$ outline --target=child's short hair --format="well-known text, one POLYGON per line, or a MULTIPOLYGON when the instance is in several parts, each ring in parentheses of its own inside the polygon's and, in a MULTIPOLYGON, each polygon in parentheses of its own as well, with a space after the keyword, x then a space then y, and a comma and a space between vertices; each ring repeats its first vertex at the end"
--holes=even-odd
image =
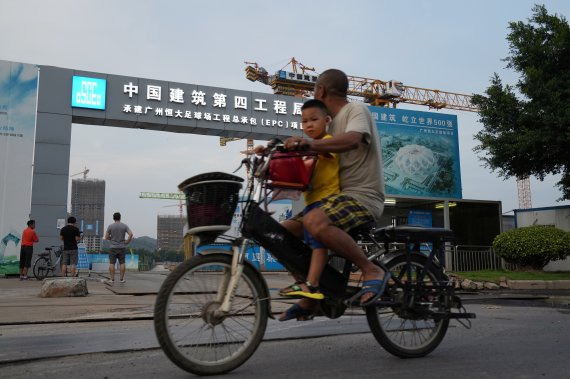
POLYGON ((306 101, 301 108, 301 110, 303 110, 311 108, 317 108, 321 110, 325 115, 329 114, 328 110, 326 106, 322 101, 316 99, 313 99, 306 101))
POLYGON ((76 218, 72 216, 70 216, 69 218, 68 216, 67 222, 71 224, 75 224, 76 222, 76 218))

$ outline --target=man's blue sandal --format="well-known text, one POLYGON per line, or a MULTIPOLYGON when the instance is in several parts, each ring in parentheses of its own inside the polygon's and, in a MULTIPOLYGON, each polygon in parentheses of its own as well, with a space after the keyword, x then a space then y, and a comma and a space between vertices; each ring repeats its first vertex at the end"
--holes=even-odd
POLYGON ((382 280, 374 280, 364 281, 361 290, 346 301, 347 305, 353 305, 366 307, 374 303, 377 299, 381 297, 384 292, 387 283, 391 277, 390 272, 386 272, 382 280), (369 300, 364 303, 360 303, 360 298, 367 293, 373 293, 374 295, 369 300))
POLYGON ((305 309, 298 305, 299 304, 295 304, 287 309, 284 315, 278 319, 281 321, 285 321, 293 319, 297 319, 299 321, 304 321, 311 320, 314 316, 314 310, 309 309, 305 309))

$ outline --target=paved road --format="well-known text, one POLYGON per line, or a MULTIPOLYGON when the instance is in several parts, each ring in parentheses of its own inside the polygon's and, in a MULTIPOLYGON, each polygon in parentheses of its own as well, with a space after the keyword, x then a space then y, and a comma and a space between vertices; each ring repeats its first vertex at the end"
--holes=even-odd
MULTIPOLYGON (((398 377, 413 375, 424 378, 458 377, 469 378, 531 378, 540 377, 567 378, 570 310, 548 307, 511 306, 488 304, 471 304, 468 309, 478 314, 471 331, 457 326, 450 329, 441 346, 427 358, 412 360, 397 359, 383 350, 368 331, 362 316, 344 317, 338 320, 319 319, 309 322, 271 323, 265 340, 251 359, 230 375, 241 378, 256 378, 269 376, 273 378, 306 377, 369 377, 373 376, 398 377), (349 334, 326 336, 345 329, 351 329, 349 334)), ((152 331, 144 321, 132 321, 114 325, 108 325, 97 331, 90 327, 85 331, 86 335, 77 335, 76 324, 67 325, 70 329, 55 336, 47 329, 30 330, 27 336, 23 329, 2 329, 0 348, 3 354, 18 349, 19 344, 30 347, 35 343, 46 351, 74 342, 76 348, 106 341, 118 348, 127 341, 132 348, 147 349, 130 352, 87 354, 20 363, 0 364, 0 377, 29 378, 39 376, 50 378, 74 377, 91 378, 180 378, 189 376, 169 361, 160 350, 151 348, 152 331)))
MULTIPOLYGON (((115 352, 156 348, 160 347, 155 335, 152 321, 127 321, 38 325, 18 325, 2 327, 0 337, 0 364, 34 359, 60 357, 69 355, 102 352, 115 352)), ((270 320, 264 339, 269 340, 290 339, 358 333, 369 333, 369 328, 364 315, 348 316, 333 320, 321 317, 309 322, 281 322, 270 320)))

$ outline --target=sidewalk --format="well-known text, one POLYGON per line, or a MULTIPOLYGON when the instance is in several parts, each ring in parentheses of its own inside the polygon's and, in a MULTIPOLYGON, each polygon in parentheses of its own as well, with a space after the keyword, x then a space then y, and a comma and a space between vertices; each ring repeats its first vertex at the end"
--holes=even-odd
MULTIPOLYGON (((153 310, 157 292, 169 271, 157 272, 126 272, 126 283, 115 282, 112 286, 107 284, 108 274, 91 273, 90 277, 86 277, 89 295, 85 297, 55 298, 40 298, 38 294, 43 283, 37 280, 21 281, 17 278, 0 278, 0 325, 36 324, 66 322, 108 321, 129 320, 149 320, 153 318, 153 310)), ((569 300, 570 291, 555 291, 550 287, 538 285, 533 281, 523 289, 473 292, 466 292, 459 295, 466 301, 482 301, 496 299, 547 299, 549 295, 557 295, 569 300)), ((286 273, 280 272, 264 273, 272 298, 278 298, 278 290, 292 283, 292 277, 286 273)), ((272 300, 272 313, 281 313, 296 300, 272 300)), ((352 308, 347 314, 361 313, 360 308, 352 308)))
MULTIPOLYGON (((112 285, 107 284, 108 274, 91 273, 91 277, 86 277, 89 294, 85 297, 49 298, 40 298, 38 295, 43 282, 33 279, 26 281, 21 281, 17 278, 0 278, 0 325, 10 325, 34 323, 73 322, 152 319, 155 299, 160 286, 169 272, 127 272, 125 278, 127 283, 121 283, 117 281, 112 285)), ((294 280, 286 273, 268 273, 264 275, 270 289, 271 296, 276 298, 278 289, 289 285, 294 280)), ((294 300, 272 301, 272 312, 279 313, 285 310, 294 300)))

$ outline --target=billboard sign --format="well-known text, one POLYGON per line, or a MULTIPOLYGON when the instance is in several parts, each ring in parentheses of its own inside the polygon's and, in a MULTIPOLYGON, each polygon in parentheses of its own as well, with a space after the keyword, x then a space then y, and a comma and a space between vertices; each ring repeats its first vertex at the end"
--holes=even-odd
POLYGON ((462 198, 458 135, 457 124, 457 116, 448 114, 379 107, 369 107, 377 126, 381 139, 386 195, 405 195, 421 197, 462 198))
POLYGON ((31 210, 32 176, 36 119, 36 111, 38 80, 38 67, 33 65, 0 61, 0 163, 0 219, 0 274, 16 274, 19 270, 19 256, 22 233, 30 216, 31 210))
POLYGON ((102 110, 105 110, 106 102, 106 79, 101 79, 78 76, 73 76, 72 83, 72 107, 86 108, 102 110))

